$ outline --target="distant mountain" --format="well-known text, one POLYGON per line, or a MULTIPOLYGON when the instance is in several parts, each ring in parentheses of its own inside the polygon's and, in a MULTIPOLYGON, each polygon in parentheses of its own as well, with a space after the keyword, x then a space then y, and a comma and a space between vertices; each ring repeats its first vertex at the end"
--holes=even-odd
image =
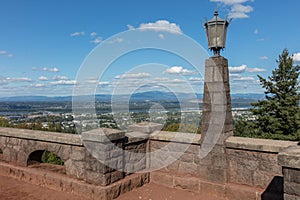
MULTIPOLYGON (((135 93, 129 96, 130 101, 169 101, 190 100, 195 100, 195 94, 180 93, 165 92, 157 91, 152 91, 148 92, 135 93)), ((72 101, 73 96, 59 96, 55 97, 41 96, 14 96, 12 97, 1 97, 0 102, 68 102, 72 101)), ((231 94, 232 100, 238 101, 242 101, 247 99, 256 101, 264 98, 264 94, 231 94)), ((98 94, 94 97, 96 101, 108 102, 112 100, 112 95, 98 94)), ((113 99, 118 101, 122 101, 122 99, 128 98, 128 95, 114 95, 113 99)), ((197 99, 203 99, 203 94, 196 94, 197 99)), ((78 99, 84 100, 87 96, 80 96, 78 99)))

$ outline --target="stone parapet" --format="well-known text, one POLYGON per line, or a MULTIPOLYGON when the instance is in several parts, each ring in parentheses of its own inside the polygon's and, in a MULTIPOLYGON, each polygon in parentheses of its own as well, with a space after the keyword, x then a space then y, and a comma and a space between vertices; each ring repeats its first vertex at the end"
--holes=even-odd
POLYGON ((296 200, 300 199, 300 146, 291 146, 281 151, 278 156, 278 161, 281 166, 282 166, 284 182, 284 200, 296 200))
POLYGON ((80 135, 76 134, 71 134, 52 132, 32 130, 26 129, 8 128, 4 127, 0 127, 0 136, 24 139, 42 141, 49 142, 72 145, 83 146, 80 135))
POLYGON ((277 153, 290 146, 294 146, 298 143, 297 142, 285 141, 278 140, 260 139, 253 138, 237 137, 229 137, 226 141, 226 148, 254 151, 264 152, 277 153))
POLYGON ((193 144, 200 144, 200 140, 201 136, 200 134, 186 133, 176 132, 158 131, 156 131, 150 135, 150 139, 152 140, 156 140, 172 142, 188 143, 193 144))

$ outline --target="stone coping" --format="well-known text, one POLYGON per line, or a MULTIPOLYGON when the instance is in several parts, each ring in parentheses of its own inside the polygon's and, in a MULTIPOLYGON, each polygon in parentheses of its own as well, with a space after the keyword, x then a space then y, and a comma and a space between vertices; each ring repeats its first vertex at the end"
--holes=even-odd
POLYGON ((284 149, 279 153, 278 158, 278 162, 280 166, 291 168, 300 169, 300 146, 294 146, 284 149))
POLYGON ((97 142, 101 142, 103 143, 112 141, 122 139, 125 137, 125 132, 120 130, 115 129, 103 128, 97 128, 99 129, 94 129, 89 131, 83 132, 81 135, 82 140, 85 141, 97 142))
POLYGON ((149 134, 145 133, 138 132, 134 131, 135 132, 129 132, 124 135, 128 138, 126 139, 128 139, 126 144, 129 145, 127 144, 138 142, 144 141, 149 139, 149 134))
POLYGON ((79 134, 74 134, 60 133, 54 132, 40 131, 27 129, 9 128, 4 127, 0 127, 0 136, 10 137, 24 139, 35 140, 48 142, 64 144, 76 145, 81 146, 83 145, 79 134))
POLYGON ((195 144, 200 144, 200 140, 201 136, 200 134, 187 133, 179 132, 174 132, 160 131, 156 131, 150 135, 150 139, 153 140, 160 140, 164 141, 177 142, 195 144))
POLYGON ((297 142, 285 141, 279 140, 261 139, 253 138, 237 137, 231 136, 233 137, 229 137, 226 141, 226 147, 229 148, 247 150, 265 152, 278 153, 284 149, 290 146, 293 146, 297 145, 297 142))

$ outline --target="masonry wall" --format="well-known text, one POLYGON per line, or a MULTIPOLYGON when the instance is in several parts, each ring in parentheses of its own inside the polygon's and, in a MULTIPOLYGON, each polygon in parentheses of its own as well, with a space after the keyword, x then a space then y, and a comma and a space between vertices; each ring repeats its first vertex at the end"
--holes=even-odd
POLYGON ((64 161, 65 170, 67 175, 74 178, 86 181, 88 183, 105 186, 109 185, 124 178, 127 175, 135 172, 144 170, 146 167, 146 159, 145 155, 148 139, 142 138, 130 138, 126 136, 124 132, 111 129, 103 129, 102 133, 110 138, 102 141, 102 137, 99 137, 100 133, 98 132, 88 134, 89 140, 84 140, 78 135, 39 131, 9 128, 0 128, 0 148, 3 152, 0 157, 1 160, 21 166, 27 166, 30 153, 37 151, 46 150, 54 153, 64 161))
MULTIPOLYGON (((226 175, 227 179, 225 184, 218 180, 220 176, 223 177, 222 171, 216 171, 214 166, 214 171, 207 172, 206 166, 217 165, 222 165, 223 160, 218 158, 213 158, 210 154, 208 159, 200 160, 199 155, 200 145, 197 141, 201 138, 197 137, 184 154, 177 161, 170 165, 151 173, 151 181, 155 183, 164 185, 173 188, 180 188, 190 190, 196 192, 210 194, 214 196, 231 199, 270 199, 274 200, 279 199, 283 199, 283 186, 282 169, 278 162, 278 153, 286 147, 296 145, 295 142, 268 140, 233 137, 229 137, 226 142, 226 154, 227 170, 226 175), (204 169, 207 173, 203 176, 202 172, 204 169)), ((165 135, 162 133, 151 138, 150 147, 152 152, 167 145, 171 142, 177 142, 180 146, 185 143, 173 140, 175 133, 169 133, 165 135)), ((173 150, 166 149, 167 153, 172 155, 173 150)))

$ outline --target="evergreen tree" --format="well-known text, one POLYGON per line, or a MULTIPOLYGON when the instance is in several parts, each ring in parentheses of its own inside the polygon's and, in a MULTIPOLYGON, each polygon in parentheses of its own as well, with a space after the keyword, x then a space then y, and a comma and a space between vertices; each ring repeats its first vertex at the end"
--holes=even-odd
POLYGON ((298 79, 300 71, 300 66, 293 66, 293 58, 289 54, 288 50, 286 48, 277 60, 278 66, 276 69, 272 71, 272 75, 266 79, 258 75, 258 77, 262 86, 265 90, 265 99, 251 104, 255 107, 251 110, 257 118, 255 122, 256 128, 261 129, 261 136, 276 139, 295 139, 299 138, 300 121, 298 116, 300 112, 299 105, 300 95, 298 89, 298 79))

